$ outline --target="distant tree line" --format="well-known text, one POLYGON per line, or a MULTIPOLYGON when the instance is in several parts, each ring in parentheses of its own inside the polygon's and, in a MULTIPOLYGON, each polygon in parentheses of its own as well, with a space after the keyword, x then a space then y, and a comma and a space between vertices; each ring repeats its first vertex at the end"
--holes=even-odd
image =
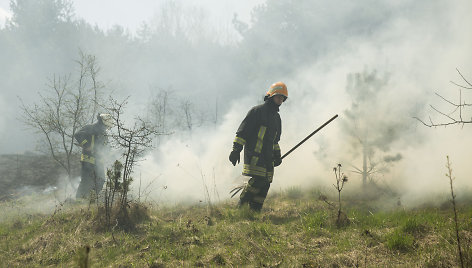
MULTIPOLYGON (((102 77, 104 81, 118 81, 121 90, 137 92, 145 99, 154 88, 171 89, 178 95, 186 96, 201 110, 211 107, 207 114, 215 114, 214 108, 217 97, 222 103, 238 96, 261 96, 266 86, 274 81, 282 80, 315 62, 329 48, 334 48, 353 36, 366 36, 372 34, 391 13, 385 13, 381 20, 378 13, 362 10, 365 20, 378 20, 379 24, 354 23, 348 19, 340 20, 338 24, 329 26, 320 22, 334 15, 353 18, 347 14, 338 14, 336 3, 326 2, 324 8, 321 3, 306 0, 300 1, 269 1, 253 10, 250 27, 234 16, 232 28, 218 28, 207 20, 202 9, 187 10, 174 1, 169 1, 161 7, 155 18, 142 24, 136 34, 132 34, 122 27, 117 25, 106 31, 98 28, 75 16, 73 4, 71 0, 10 0, 12 17, 0 31, 0 58, 4 63, 0 68, 0 86, 5 93, 6 101, 14 104, 18 95, 28 100, 30 93, 41 89, 47 76, 76 68, 73 62, 79 50, 97 57, 103 70, 102 77)), ((225 112, 229 105, 220 105, 220 114, 225 112)), ((360 12, 354 4, 351 13, 360 12)))

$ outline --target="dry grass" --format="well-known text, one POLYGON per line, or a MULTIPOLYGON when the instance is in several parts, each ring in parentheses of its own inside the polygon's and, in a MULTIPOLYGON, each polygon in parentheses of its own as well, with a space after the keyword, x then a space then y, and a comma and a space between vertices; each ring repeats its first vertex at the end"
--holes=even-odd
MULTIPOLYGON (((165 207, 157 209, 146 209, 139 207, 130 210, 130 218, 135 219, 133 230, 120 229, 110 232, 96 228, 99 216, 95 210, 88 210, 87 204, 68 204, 59 212, 51 216, 31 216, 3 222, 0 226, 0 262, 8 266, 77 266, 83 258, 86 245, 90 248, 88 258, 92 267, 182 267, 234 266, 307 267, 375 267, 380 266, 419 267, 450 267, 458 264, 450 209, 426 208, 407 211, 398 210, 370 212, 362 207, 362 201, 348 202, 344 209, 352 223, 341 228, 336 225, 336 210, 330 208, 328 204, 314 196, 305 193, 300 199, 294 200, 281 195, 269 198, 261 214, 235 208, 235 201, 216 204, 210 212, 204 205, 165 207), (411 237, 406 242, 402 237, 411 237)), ((472 214, 472 206, 462 205, 458 210, 461 233, 464 241, 471 241, 472 225, 469 221, 472 214)), ((371 209, 374 204, 369 203, 371 209)))

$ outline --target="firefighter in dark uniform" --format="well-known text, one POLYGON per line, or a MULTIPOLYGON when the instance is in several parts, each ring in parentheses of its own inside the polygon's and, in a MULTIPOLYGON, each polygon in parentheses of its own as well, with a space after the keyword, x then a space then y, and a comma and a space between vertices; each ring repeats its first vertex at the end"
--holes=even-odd
POLYGON ((251 177, 240 196, 239 207, 248 204, 250 208, 255 211, 260 211, 262 207, 274 175, 274 168, 282 163, 280 147, 278 143, 281 135, 281 121, 279 113, 279 107, 288 97, 288 93, 286 85, 282 82, 278 82, 271 85, 264 99, 264 104, 253 107, 248 113, 240 125, 236 133, 236 137, 233 143, 233 148, 230 154, 229 159, 233 165, 240 162, 240 153, 244 146, 244 163, 242 175, 251 177))
POLYGON ((76 194, 76 198, 84 198, 88 197, 92 190, 98 197, 98 194, 101 190, 105 181, 105 176, 102 153, 106 143, 106 131, 113 126, 113 121, 110 114, 98 114, 96 123, 85 126, 75 133, 74 137, 82 148, 81 161, 81 180, 76 194))

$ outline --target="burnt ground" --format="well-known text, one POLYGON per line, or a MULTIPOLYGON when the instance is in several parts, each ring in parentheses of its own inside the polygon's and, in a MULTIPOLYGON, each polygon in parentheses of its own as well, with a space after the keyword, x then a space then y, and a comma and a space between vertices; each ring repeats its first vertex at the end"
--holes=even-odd
MULTIPOLYGON (((66 172, 50 155, 30 154, 8 154, 6 155, 0 155, 0 201, 14 198, 23 195, 26 189, 37 191, 41 191, 57 185, 61 178, 65 176, 66 172)), ((80 166, 79 157, 77 154, 72 161, 72 177, 77 177, 80 173, 80 166)))

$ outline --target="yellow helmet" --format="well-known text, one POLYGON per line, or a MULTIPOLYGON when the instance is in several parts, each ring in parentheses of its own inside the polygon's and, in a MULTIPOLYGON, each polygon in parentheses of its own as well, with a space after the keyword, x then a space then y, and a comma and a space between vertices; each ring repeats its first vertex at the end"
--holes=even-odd
POLYGON ((282 82, 277 82, 273 84, 272 84, 266 94, 266 98, 270 98, 276 95, 282 95, 286 98, 284 98, 285 101, 288 97, 288 93, 287 86, 282 82))

